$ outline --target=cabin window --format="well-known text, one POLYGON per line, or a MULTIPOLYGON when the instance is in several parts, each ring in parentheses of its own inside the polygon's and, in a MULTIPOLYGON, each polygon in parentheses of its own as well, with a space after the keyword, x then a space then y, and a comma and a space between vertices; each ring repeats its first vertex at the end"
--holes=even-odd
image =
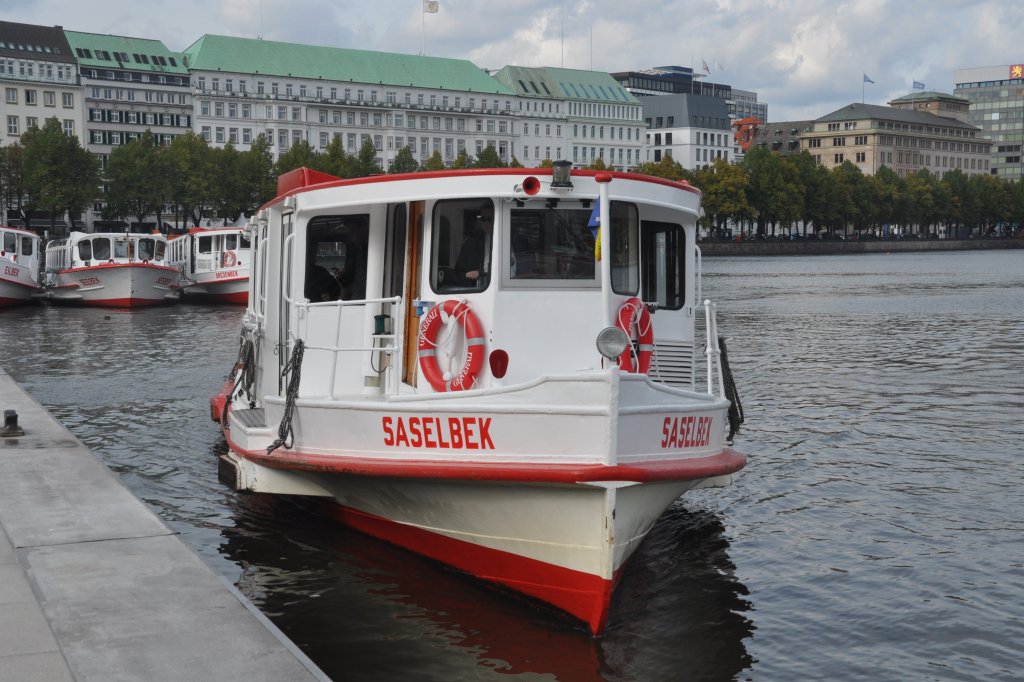
POLYGON ((436 293, 477 292, 487 289, 490 280, 494 219, 494 205, 490 199, 438 201, 434 208, 432 226, 431 286, 436 293))
POLYGON ((33 240, 29 237, 23 237, 22 242, 21 255, 26 256, 31 256, 33 253, 33 240))
POLYGON ((5 232, 3 235, 3 251, 6 253, 11 253, 12 255, 16 255, 17 239, 16 235, 12 232, 5 232))
POLYGON ((166 242, 162 241, 155 241, 155 254, 153 260, 162 261, 164 260, 166 249, 166 242))
POLYGON ((576 285, 587 284, 598 285, 595 255, 595 239, 596 229, 588 226, 592 213, 591 209, 576 207, 559 207, 546 205, 542 208, 512 209, 510 216, 509 241, 509 272, 511 280, 548 280, 568 280, 576 285))
POLYGON ((150 238, 143 238, 138 240, 138 259, 151 260, 154 258, 155 249, 154 251, 155 241, 150 238))
POLYGON ((236 234, 229 234, 224 236, 224 250, 233 250, 237 249, 237 243, 238 239, 236 234))
POLYGON ((114 258, 130 258, 128 240, 121 238, 119 239, 115 239, 114 244, 114 258))
POLYGON ((404 295, 404 276, 407 223, 407 207, 405 203, 394 206, 392 217, 392 228, 390 237, 389 260, 383 295, 387 297, 404 295))
POLYGON ((683 227, 677 224, 648 221, 643 221, 641 230, 643 255, 642 282, 642 301, 649 303, 656 303, 659 308, 677 310, 683 307, 685 294, 685 251, 686 239, 683 227))
POLYGON ((107 260, 111 258, 111 248, 109 238, 97 238, 92 240, 92 245, 93 257, 97 260, 107 260))
POLYGON ((309 221, 308 228, 304 292, 307 299, 312 302, 336 300, 360 300, 366 297, 367 263, 367 248, 369 232, 369 214, 339 216, 320 216, 309 221))
POLYGON ((611 202, 610 234, 611 248, 610 252, 612 289, 616 294, 634 296, 639 292, 639 227, 638 212, 635 205, 621 202, 611 202))
POLYGON ((212 253, 212 236, 201 236, 198 241, 198 253, 212 253))

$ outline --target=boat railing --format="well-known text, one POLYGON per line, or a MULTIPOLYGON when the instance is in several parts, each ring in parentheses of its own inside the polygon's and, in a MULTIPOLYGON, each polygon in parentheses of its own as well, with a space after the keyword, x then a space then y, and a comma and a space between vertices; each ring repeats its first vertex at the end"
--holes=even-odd
POLYGON ((717 330, 717 313, 716 306, 709 298, 703 301, 705 312, 705 328, 706 336, 705 353, 707 364, 707 393, 724 399, 727 398, 723 374, 721 354, 717 330))
POLYGON ((369 354, 369 367, 380 377, 384 377, 379 388, 387 395, 397 395, 402 371, 403 326, 399 323, 391 333, 382 323, 384 318, 394 318, 388 312, 401 309, 402 296, 382 298, 317 302, 295 302, 300 322, 297 333, 290 341, 291 347, 298 338, 304 339, 306 350, 320 350, 330 353, 328 399, 333 400, 337 394, 337 372, 340 356, 348 353, 369 354), (342 332, 342 312, 347 307, 379 306, 382 315, 375 315, 373 332, 369 336, 370 345, 340 346, 338 342, 342 332), (330 338, 334 339, 334 345, 309 344, 309 312, 315 309, 334 309, 334 331, 330 338))

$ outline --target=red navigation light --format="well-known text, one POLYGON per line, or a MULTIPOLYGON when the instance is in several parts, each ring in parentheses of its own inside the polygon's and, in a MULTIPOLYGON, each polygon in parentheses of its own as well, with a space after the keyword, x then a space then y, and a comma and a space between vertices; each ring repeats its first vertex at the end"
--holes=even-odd
POLYGON ((501 379, 506 375, 509 359, 508 353, 501 349, 494 349, 489 355, 489 365, 493 376, 497 379, 501 379))

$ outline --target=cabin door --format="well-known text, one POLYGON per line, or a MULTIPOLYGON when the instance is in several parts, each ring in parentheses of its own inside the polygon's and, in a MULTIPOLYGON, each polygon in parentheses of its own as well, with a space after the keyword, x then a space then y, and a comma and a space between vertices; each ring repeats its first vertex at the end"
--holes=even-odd
POLYGON ((403 303, 404 344, 403 353, 403 372, 402 381, 412 386, 416 386, 417 376, 419 321, 414 301, 420 297, 420 278, 422 251, 422 234, 425 206, 423 201, 410 203, 408 213, 406 248, 406 276, 403 303))
POLYGON ((290 357, 291 314, 293 306, 292 270, 294 246, 294 230, 293 213, 287 213, 282 218, 282 246, 280 252, 280 277, 281 287, 279 317, 279 337, 276 349, 278 360, 278 395, 284 395, 286 380, 283 376, 283 371, 290 357))

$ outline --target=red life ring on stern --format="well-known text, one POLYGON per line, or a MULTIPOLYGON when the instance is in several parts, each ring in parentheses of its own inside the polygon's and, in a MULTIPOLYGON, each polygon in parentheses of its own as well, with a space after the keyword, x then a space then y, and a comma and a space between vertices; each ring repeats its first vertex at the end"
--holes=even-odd
POLYGON ((484 343, 483 331, 478 318, 465 303, 450 299, 431 308, 421 323, 418 344, 419 365, 426 379, 437 392, 467 390, 474 387, 484 362, 484 343), (456 377, 447 381, 437 362, 436 349, 440 331, 449 318, 454 318, 463 328, 466 338, 466 359, 461 371, 456 377))
POLYGON ((654 347, 653 326, 648 308, 637 298, 633 297, 626 300, 619 309, 617 316, 617 326, 632 339, 634 326, 638 339, 638 345, 636 349, 636 361, 635 363, 632 343, 619 357, 619 366, 622 371, 647 374, 650 368, 654 347))
POLYGON ((231 267, 236 265, 236 256, 234 252, 230 251, 223 252, 223 267, 231 267))

